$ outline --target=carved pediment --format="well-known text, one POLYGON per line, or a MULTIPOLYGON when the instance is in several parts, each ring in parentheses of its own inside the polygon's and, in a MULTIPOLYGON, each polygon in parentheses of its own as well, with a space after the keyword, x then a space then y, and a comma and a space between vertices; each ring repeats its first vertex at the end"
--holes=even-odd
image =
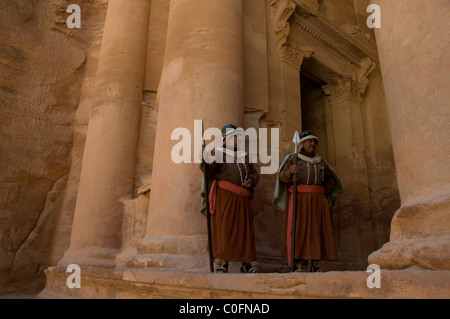
POLYGON ((369 34, 362 26, 346 24, 339 27, 342 32, 342 36, 347 35, 346 39, 352 42, 352 44, 362 51, 372 59, 377 61, 378 55, 377 51, 376 44, 369 34))
POLYGON ((294 1, 297 6, 297 12, 304 16, 310 16, 308 15, 317 16, 319 15, 319 10, 320 6, 318 2, 318 0, 294 0, 294 1))
POLYGON ((308 19, 303 19, 297 15, 292 18, 292 24, 297 28, 300 33, 309 37, 313 39, 316 44, 321 46, 324 49, 328 51, 333 55, 341 59, 354 67, 358 67, 359 65, 358 59, 351 54, 330 38, 329 36, 322 32, 318 31, 312 26, 305 21, 308 19))
POLYGON ((375 66, 376 52, 371 45, 370 36, 357 26, 347 25, 339 27, 333 25, 319 16, 320 6, 318 0, 273 0, 269 1, 272 17, 273 29, 278 50, 281 59, 295 67, 300 68, 304 58, 309 58, 314 53, 319 62, 344 78, 351 78, 357 87, 362 95, 368 83, 368 76, 375 66))

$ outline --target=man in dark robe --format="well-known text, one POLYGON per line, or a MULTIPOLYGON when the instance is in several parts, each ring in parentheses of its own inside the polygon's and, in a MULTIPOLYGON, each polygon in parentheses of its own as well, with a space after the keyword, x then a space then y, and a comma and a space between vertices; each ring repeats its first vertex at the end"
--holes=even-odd
POLYGON ((295 165, 295 154, 289 154, 283 162, 280 168, 273 202, 283 200, 287 202, 283 205, 286 209, 284 249, 287 253, 289 265, 292 265, 291 257, 293 212, 293 176, 297 173, 297 197, 295 234, 294 271, 301 272, 322 272, 318 264, 321 259, 329 261, 337 259, 337 254, 329 208, 329 204, 333 203, 336 196, 343 189, 337 175, 324 159, 316 155, 316 150, 318 143, 318 138, 312 132, 306 131, 300 135, 300 151, 295 165), (290 192, 281 197, 282 189, 279 185, 279 181, 284 185, 284 189, 290 192))
POLYGON ((227 125, 222 129, 223 143, 220 147, 216 148, 214 156, 216 160, 211 163, 203 162, 207 175, 212 182, 209 196, 211 219, 212 248, 216 266, 215 272, 228 272, 228 265, 229 261, 241 262, 240 271, 244 273, 253 273, 259 271, 250 263, 256 260, 255 238, 251 202, 253 191, 259 180, 259 174, 249 160, 248 156, 245 152, 238 150, 241 133, 235 125, 227 125))

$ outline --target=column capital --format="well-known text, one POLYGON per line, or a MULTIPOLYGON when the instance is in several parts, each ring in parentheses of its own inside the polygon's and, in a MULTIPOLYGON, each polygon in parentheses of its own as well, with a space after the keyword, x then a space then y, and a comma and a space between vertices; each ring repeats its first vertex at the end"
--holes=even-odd
POLYGON ((357 83, 350 78, 340 78, 336 80, 336 83, 333 83, 322 86, 322 88, 326 95, 330 97, 331 101, 334 102, 339 101, 343 99, 350 99, 357 103, 361 103, 361 88, 357 84, 357 83))
POLYGON ((341 98, 352 98, 355 102, 360 103, 361 101, 361 97, 365 92, 369 83, 368 77, 375 68, 377 64, 368 57, 362 59, 359 63, 359 67, 354 69, 353 73, 350 77, 346 77, 336 78, 333 83, 328 84, 322 87, 326 95, 331 97, 332 101, 337 100, 341 98))
POLYGON ((289 43, 279 48, 281 60, 289 64, 295 68, 300 70, 304 58, 309 58, 314 52, 312 48, 300 46, 295 43, 291 45, 289 43))

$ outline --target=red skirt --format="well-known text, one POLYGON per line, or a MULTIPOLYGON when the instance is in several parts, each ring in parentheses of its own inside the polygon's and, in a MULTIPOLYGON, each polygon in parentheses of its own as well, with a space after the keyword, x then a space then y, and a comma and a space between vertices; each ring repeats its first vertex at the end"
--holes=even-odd
MULTIPOLYGON (((310 260, 333 260, 337 259, 337 255, 331 218, 326 197, 324 196, 322 187, 313 186, 299 185, 297 196, 295 239, 295 251, 294 253, 295 259, 310 260)), ((287 205, 288 209, 285 222, 284 248, 287 253, 289 264, 290 265, 291 252, 292 220, 293 192, 293 188, 291 187, 287 205)))
POLYGON ((211 226, 213 254, 214 258, 220 258, 228 261, 247 262, 256 261, 255 237, 252 210, 250 197, 242 196, 224 188, 217 187, 216 191, 215 214, 211 214, 211 226))

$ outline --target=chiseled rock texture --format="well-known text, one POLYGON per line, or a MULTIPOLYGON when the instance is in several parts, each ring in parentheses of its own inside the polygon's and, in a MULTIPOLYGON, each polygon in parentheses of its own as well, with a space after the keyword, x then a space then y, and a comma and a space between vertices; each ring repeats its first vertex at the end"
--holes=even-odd
MULTIPOLYGON (((9 0, 0 2, 0 295, 13 291, 38 291, 46 285, 43 272, 50 264, 50 256, 57 245, 53 245, 56 225, 62 210, 62 204, 65 198, 73 152, 77 150, 74 145, 75 127, 82 128, 88 123, 76 118, 81 91, 91 60, 96 61, 89 53, 94 36, 101 33, 107 6, 100 1, 69 1, 83 5, 82 29, 69 29, 66 24, 68 0, 9 0)), ((67 245, 63 240, 57 244, 67 245)), ((65 241, 71 237, 66 234, 65 241)), ((69 221, 72 216, 65 216, 69 221)))

